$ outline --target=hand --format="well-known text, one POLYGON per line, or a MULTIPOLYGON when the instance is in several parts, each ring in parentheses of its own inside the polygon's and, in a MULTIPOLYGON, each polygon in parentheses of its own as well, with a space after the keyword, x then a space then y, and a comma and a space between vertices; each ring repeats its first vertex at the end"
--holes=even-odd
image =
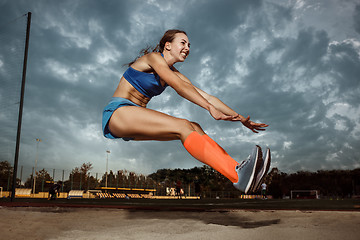
POLYGON ((255 123, 251 121, 250 122, 250 117, 249 115, 246 119, 242 118, 240 120, 244 126, 248 128, 254 132, 254 133, 258 133, 258 131, 264 131, 267 130, 262 128, 267 127, 268 127, 268 125, 263 123, 255 123))

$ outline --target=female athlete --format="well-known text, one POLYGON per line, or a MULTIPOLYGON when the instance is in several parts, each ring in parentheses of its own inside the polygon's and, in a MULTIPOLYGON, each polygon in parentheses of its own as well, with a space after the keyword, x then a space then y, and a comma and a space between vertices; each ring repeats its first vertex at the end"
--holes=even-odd
POLYGON ((175 117, 153 110, 146 108, 151 98, 162 93, 167 86, 171 87, 182 97, 207 110, 215 120, 238 121, 255 133, 259 131, 264 131, 268 124, 252 122, 249 116, 246 118, 236 112, 217 98, 194 86, 189 79, 182 74, 174 67, 174 63, 184 62, 190 53, 190 44, 187 34, 180 30, 168 30, 161 39, 157 47, 151 52, 144 50, 142 55, 129 64, 116 89, 111 100, 104 110, 102 127, 104 136, 111 139, 120 138, 126 141, 133 140, 137 141, 148 140, 166 141, 175 140, 180 140, 187 151, 198 160, 212 167, 233 182, 236 188, 246 193, 255 190, 265 175, 270 163, 270 150, 266 150, 263 158, 260 146, 256 146, 249 158, 240 164, 232 158, 214 141, 206 134, 199 124, 188 120, 175 117))

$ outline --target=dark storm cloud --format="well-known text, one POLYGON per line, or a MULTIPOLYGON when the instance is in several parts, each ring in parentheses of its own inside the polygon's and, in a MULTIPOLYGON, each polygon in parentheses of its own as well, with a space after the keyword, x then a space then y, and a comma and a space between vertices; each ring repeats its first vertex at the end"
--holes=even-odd
POLYGON ((360 5, 356 5, 353 17, 354 21, 354 27, 357 33, 360 34, 360 5))
MULTIPOLYGON (((201 1, 197 1, 190 10, 186 12, 186 17, 183 23, 189 35, 194 51, 191 48, 191 61, 189 65, 193 62, 198 63, 206 57, 211 57, 211 61, 208 62, 210 69, 217 69, 213 71, 211 77, 207 82, 207 84, 213 84, 214 80, 217 85, 223 84, 226 80, 226 76, 229 70, 231 70, 232 64, 235 57, 235 51, 236 45, 241 44, 228 36, 237 26, 243 24, 251 11, 256 11, 261 5, 261 1, 212 1, 207 4, 201 1)), ((195 79, 200 73, 202 69, 191 67, 191 71, 195 79)))
POLYGON ((353 44, 350 40, 346 42, 331 44, 330 48, 330 52, 332 56, 330 59, 330 63, 332 68, 332 73, 334 74, 334 78, 338 87, 337 91, 339 97, 344 101, 351 103, 356 102, 360 102, 359 88, 360 84, 359 80, 360 72, 360 59, 359 50, 355 49, 353 44))
POLYGON ((358 152, 359 130, 359 61, 360 43, 353 36, 359 33, 359 6, 350 1, 341 5, 341 9, 353 9, 346 14, 337 10, 337 28, 327 14, 337 8, 336 3, 291 1, 286 4, 268 1, 150 1, 30 1, 3 1, 0 19, 12 19, 29 11, 33 13, 29 58, 29 65, 23 126, 22 149, 22 163, 32 167, 35 153, 35 138, 42 138, 39 164, 45 167, 71 169, 85 162, 93 162, 95 171, 102 172, 107 150, 111 150, 109 165, 111 169, 126 169, 149 173, 160 168, 186 168, 201 164, 192 158, 178 142, 129 142, 105 140, 102 136, 100 126, 102 109, 113 93, 120 78, 125 69, 122 65, 133 60, 141 49, 149 45, 155 46, 166 29, 180 28, 188 33, 191 44, 190 55, 184 63, 179 63, 175 66, 197 86, 218 97, 244 116, 250 115, 253 120, 270 124, 269 128, 265 133, 253 134, 239 123, 214 121, 206 111, 181 98, 170 88, 150 102, 149 107, 176 116, 196 121, 237 160, 246 157, 255 143, 271 147, 273 154, 273 165, 284 171, 309 170, 359 167, 358 152))

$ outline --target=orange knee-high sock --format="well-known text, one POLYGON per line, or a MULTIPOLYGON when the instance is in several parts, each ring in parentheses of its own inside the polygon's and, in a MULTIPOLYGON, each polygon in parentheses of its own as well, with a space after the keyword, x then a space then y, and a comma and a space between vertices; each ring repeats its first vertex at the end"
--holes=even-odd
POLYGON ((184 142, 184 146, 189 153, 195 158, 200 161, 210 166, 222 174, 226 177, 233 182, 237 182, 238 178, 237 174, 235 170, 235 167, 238 163, 232 158, 214 141, 210 137, 206 135, 201 135, 195 131, 186 138, 184 142))
POLYGON ((205 137, 203 138, 207 138, 205 139, 210 142, 213 146, 216 146, 222 149, 222 151, 224 151, 225 153, 225 151, 222 147, 206 134, 201 136, 205 137))

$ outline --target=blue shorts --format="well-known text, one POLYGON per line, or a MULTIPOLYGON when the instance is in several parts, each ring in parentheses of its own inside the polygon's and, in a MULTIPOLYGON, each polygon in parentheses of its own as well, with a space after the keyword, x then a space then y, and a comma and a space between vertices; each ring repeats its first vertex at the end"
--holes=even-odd
MULTIPOLYGON (((114 111, 119 108, 125 106, 136 106, 140 107, 140 106, 127 99, 118 97, 112 97, 110 101, 106 107, 104 108, 102 122, 102 126, 103 134, 106 138, 113 139, 120 138, 111 134, 111 133, 108 127, 108 123, 114 111)), ((121 139, 126 140, 124 141, 134 140, 134 138, 128 138, 126 137, 121 139)))

